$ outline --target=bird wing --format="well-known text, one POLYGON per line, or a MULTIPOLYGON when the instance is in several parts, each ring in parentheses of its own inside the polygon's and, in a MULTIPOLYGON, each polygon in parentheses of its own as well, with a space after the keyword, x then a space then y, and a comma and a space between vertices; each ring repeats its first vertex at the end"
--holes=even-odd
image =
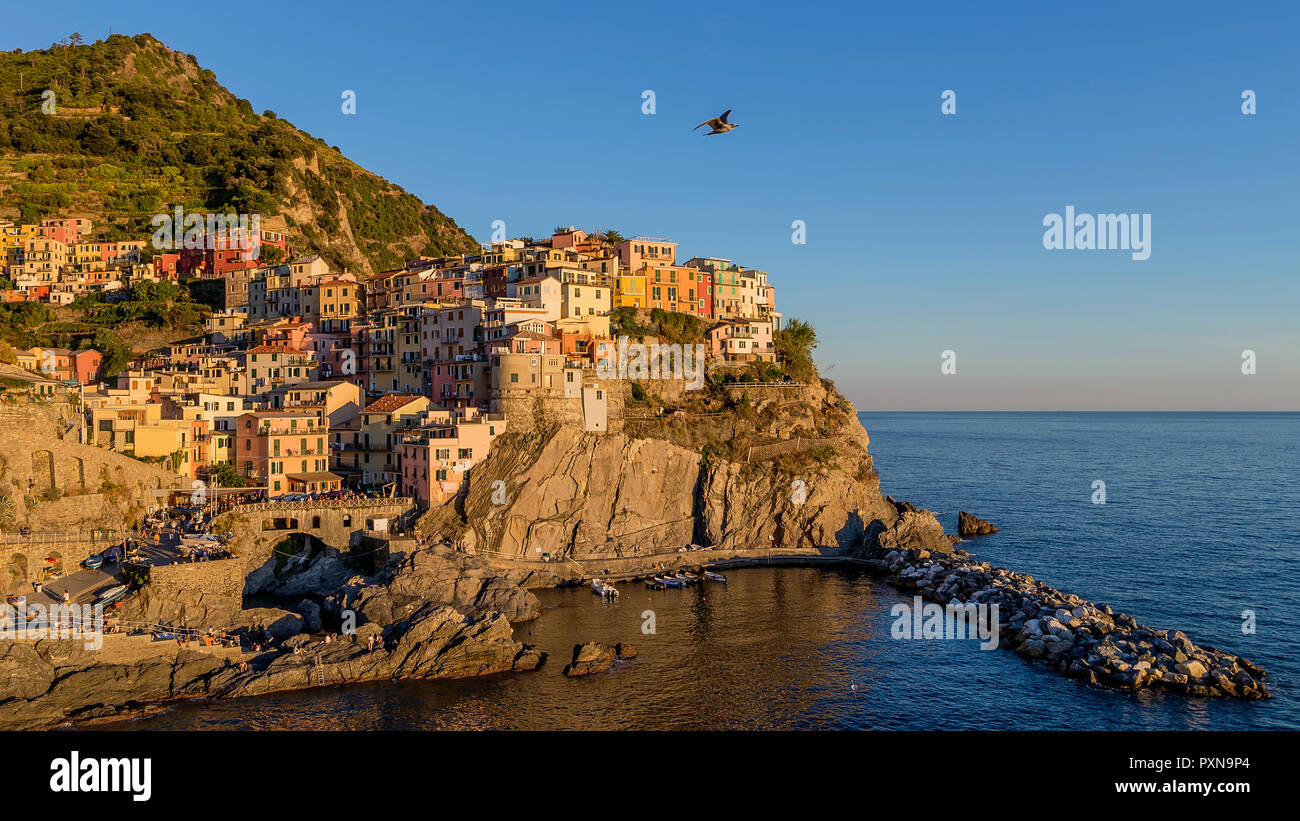
POLYGON ((723 123, 728 123, 728 117, 733 111, 729 109, 722 114, 718 119, 723 123))
POLYGON ((710 126, 711 128, 716 127, 717 118, 712 118, 707 120, 696 126, 693 130, 697 130, 697 129, 706 125, 710 126))

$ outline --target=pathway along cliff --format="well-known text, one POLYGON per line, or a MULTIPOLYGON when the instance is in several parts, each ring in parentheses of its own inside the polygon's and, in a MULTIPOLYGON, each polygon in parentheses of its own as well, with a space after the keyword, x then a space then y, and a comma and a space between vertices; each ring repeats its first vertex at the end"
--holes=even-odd
POLYGON ((757 559, 788 555, 793 562, 851 562, 871 567, 887 581, 938 606, 997 605, 1000 645, 1092 683, 1122 689, 1157 688, 1192 696, 1268 697, 1263 671, 1244 658, 1194 643, 1179 631, 1156 631, 1108 608, 1056 590, 1028 577, 982 563, 957 548, 932 513, 881 495, 864 431, 851 406, 826 380, 806 386, 713 386, 691 395, 657 383, 644 393, 656 411, 609 434, 592 434, 549 418, 541 407, 530 425, 499 437, 488 460, 473 471, 465 495, 427 514, 418 525, 426 543, 393 541, 389 561, 375 562, 376 552, 308 542, 288 561, 276 554, 256 569, 238 564, 245 579, 240 610, 211 605, 202 594, 164 600, 147 585, 122 608, 121 618, 239 634, 245 651, 189 646, 110 634, 100 650, 87 650, 81 640, 0 640, 0 673, 8 682, 0 701, 0 727, 35 728, 126 713, 149 703, 196 697, 234 697, 391 678, 450 678, 536 670, 545 660, 540 651, 514 640, 510 624, 539 616, 540 604, 527 589, 559 585, 586 574, 648 574, 656 565, 681 566, 708 558, 757 559), (323 636, 351 628, 355 631, 327 643, 323 636), (681 553, 689 543, 709 550, 681 553))

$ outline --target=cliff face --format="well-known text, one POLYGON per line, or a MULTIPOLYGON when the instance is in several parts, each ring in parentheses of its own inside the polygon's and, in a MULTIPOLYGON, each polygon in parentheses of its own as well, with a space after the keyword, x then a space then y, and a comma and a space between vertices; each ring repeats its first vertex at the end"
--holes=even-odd
POLYGON ((906 546, 950 552, 952 543, 931 513, 883 498, 866 449, 867 437, 847 400, 820 386, 800 394, 744 395, 722 409, 673 414, 652 424, 628 425, 623 433, 598 435, 567 426, 498 440, 489 459, 473 470, 464 500, 432 512, 421 524, 425 530, 497 558, 536 560, 547 552, 555 559, 648 557, 672 553, 691 543, 720 548, 816 547, 847 552, 906 546))
POLYGON ((180 648, 173 642, 151 642, 147 636, 104 635, 102 648, 89 649, 79 640, 55 639, 34 641, 0 640, 0 672, 8 684, 0 700, 0 730, 35 729, 74 720, 109 717, 128 712, 141 704, 196 697, 241 697, 285 690, 397 678, 450 678, 537 669, 545 656, 514 639, 508 619, 496 613, 475 618, 436 603, 426 603, 402 620, 382 628, 373 622, 364 623, 355 634, 332 643, 300 642, 303 652, 268 652, 258 656, 224 648, 180 648), (383 639, 371 649, 370 638, 383 639))

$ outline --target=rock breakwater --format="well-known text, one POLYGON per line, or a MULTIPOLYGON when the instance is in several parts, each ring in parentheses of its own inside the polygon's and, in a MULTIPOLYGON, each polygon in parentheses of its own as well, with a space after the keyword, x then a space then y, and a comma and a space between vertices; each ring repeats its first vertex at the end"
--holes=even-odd
POLYGON ((1271 698, 1263 670, 1246 659, 1212 647, 1195 645, 1182 631, 1155 629, 1138 623, 1133 617, 1050 587, 1037 579, 980 561, 961 550, 948 554, 915 549, 891 550, 873 561, 892 585, 941 605, 956 604, 997 605, 1000 646, 1028 659, 1041 659, 1059 672, 1092 684, 1125 690, 1158 689, 1189 696, 1226 697, 1249 699, 1271 698))

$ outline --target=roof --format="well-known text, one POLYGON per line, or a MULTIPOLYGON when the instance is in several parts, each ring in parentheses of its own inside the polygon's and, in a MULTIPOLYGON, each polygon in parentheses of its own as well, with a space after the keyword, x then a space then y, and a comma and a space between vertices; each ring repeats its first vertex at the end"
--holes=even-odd
POLYGON ((409 394, 396 393, 385 395, 363 408, 362 413, 387 413, 397 410, 421 399, 427 399, 427 397, 417 394, 409 394))
POLYGON ((310 352, 288 347, 285 345, 262 345, 249 349, 245 352, 248 354, 274 353, 301 354, 305 354, 310 352))
POLYGON ((57 380, 48 378, 43 375, 32 372, 18 366, 5 363, 0 363, 0 377, 7 379, 19 380, 31 383, 52 384, 62 384, 57 380))
POLYGON ((315 481, 341 481, 343 477, 337 474, 330 472, 313 472, 309 473, 286 474, 287 478, 294 481, 310 482, 315 481))

